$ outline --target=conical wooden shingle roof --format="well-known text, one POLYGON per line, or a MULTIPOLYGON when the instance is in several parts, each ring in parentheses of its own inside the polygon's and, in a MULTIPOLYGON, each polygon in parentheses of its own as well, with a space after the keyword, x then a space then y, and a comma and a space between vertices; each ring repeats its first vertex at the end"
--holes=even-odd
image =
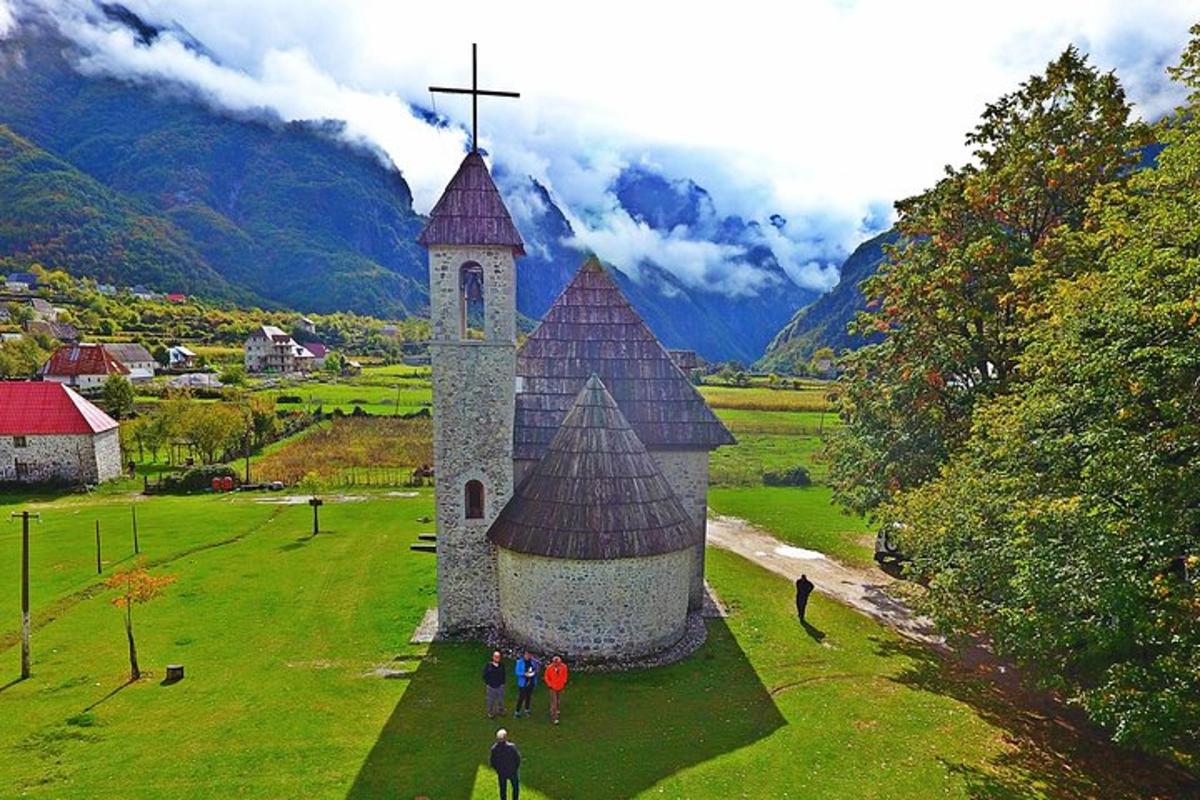
POLYGON ((514 458, 521 459, 540 458, 590 374, 598 374, 642 442, 649 448, 712 449, 735 441, 620 291, 614 280, 595 257, 588 258, 518 352, 516 372, 522 387, 517 394, 514 433, 514 458))
POLYGON ((487 533, 490 540, 499 546, 517 552, 555 558, 593 560, 639 557, 678 551, 700 543, 700 535, 656 463, 621 412, 600 378, 594 375, 587 380, 539 463, 518 487, 487 533))
POLYGON ((513 248, 517 255, 524 255, 523 242, 493 181, 482 157, 477 151, 467 155, 430 214, 430 218, 417 240, 423 245, 479 245, 504 246, 513 248))

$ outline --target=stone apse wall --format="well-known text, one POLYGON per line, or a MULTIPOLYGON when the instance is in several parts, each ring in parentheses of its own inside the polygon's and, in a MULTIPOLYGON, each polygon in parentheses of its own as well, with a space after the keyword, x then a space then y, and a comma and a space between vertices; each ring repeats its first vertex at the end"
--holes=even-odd
POLYGON ((634 658, 657 652, 677 642, 685 633, 689 590, 695 565, 691 549, 647 557, 611 560, 561 560, 518 553, 501 548, 498 552, 500 611, 506 635, 546 655, 563 654, 591 659, 634 658))
MULTIPOLYGON (((709 452, 705 450, 681 450, 649 450, 701 536, 701 542, 693 553, 693 577, 689 594, 689 607, 693 610, 699 610, 702 605, 704 592, 705 548, 707 517, 707 495, 709 483, 709 452)), ((513 485, 517 486, 538 462, 525 459, 513 461, 513 485)))

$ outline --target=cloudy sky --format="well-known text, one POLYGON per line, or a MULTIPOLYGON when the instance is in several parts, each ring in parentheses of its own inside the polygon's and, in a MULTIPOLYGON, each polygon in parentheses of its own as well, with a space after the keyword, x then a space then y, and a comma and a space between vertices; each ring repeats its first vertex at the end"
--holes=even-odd
POLYGON ((470 42, 479 42, 481 86, 521 91, 522 100, 481 100, 482 142, 511 174, 537 176, 567 209, 583 243, 613 260, 647 257, 705 281, 738 255, 707 243, 700 231, 651 232, 629 219, 609 192, 612 179, 627 165, 641 163, 674 177, 693 179, 711 191, 717 212, 762 220, 777 212, 789 221, 770 246, 796 282, 826 287, 835 276, 828 265, 888 221, 892 201, 929 187, 945 164, 966 160, 963 137, 985 106, 1074 42, 1101 68, 1117 70, 1142 116, 1155 117, 1180 99, 1162 73, 1186 43, 1188 26, 1200 19, 1200 0, 1007 0, 1003 2, 917 2, 836 0, 777 3, 744 0, 704 9, 700 3, 610 1, 574 11, 572 3, 402 3, 386 0, 125 0, 126 5, 156 23, 176 22, 212 51, 213 59, 199 56, 168 36, 151 48, 135 47, 128 33, 96 22, 88 0, 0 0, 0 34, 29 11, 48 12, 89 53, 83 68, 146 80, 167 78, 200 89, 215 105, 237 109, 270 108, 286 118, 340 118, 348 121, 348 135, 371 142, 389 154, 413 187, 418 210, 428 210, 460 159, 465 138, 461 128, 434 129, 411 115, 410 105, 429 107, 469 125, 470 100, 428 95, 427 86, 470 81, 470 42))

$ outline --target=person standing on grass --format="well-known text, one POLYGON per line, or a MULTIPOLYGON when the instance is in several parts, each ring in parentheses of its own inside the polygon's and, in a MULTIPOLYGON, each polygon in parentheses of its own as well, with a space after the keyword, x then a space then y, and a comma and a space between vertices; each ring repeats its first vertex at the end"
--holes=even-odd
POLYGON ((499 729, 496 734, 496 742, 491 746, 490 764, 497 773, 499 785, 499 794, 500 800, 507 800, 507 785, 512 784, 513 800, 519 800, 519 779, 518 772, 521 758, 518 749, 508 739, 506 729, 499 729))
POLYGON ((514 718, 522 717, 522 705, 524 708, 524 715, 528 716, 531 712, 530 707, 532 694, 540 667, 540 662, 527 649, 522 657, 517 659, 514 670, 519 693, 514 718))
POLYGON ((808 600, 814 588, 814 584, 808 579, 804 573, 795 581, 796 591, 795 601, 798 617, 801 623, 805 622, 806 609, 808 600))
POLYGON ((544 676, 545 683, 550 692, 550 715, 552 721, 556 726, 559 722, 561 695, 568 681, 568 668, 559 656, 554 656, 551 663, 547 666, 544 676))
POLYGON ((486 689, 486 700, 488 717, 493 718, 498 714, 503 717, 506 713, 504 703, 506 672, 502 664, 500 651, 494 651, 491 660, 484 667, 482 676, 486 689))

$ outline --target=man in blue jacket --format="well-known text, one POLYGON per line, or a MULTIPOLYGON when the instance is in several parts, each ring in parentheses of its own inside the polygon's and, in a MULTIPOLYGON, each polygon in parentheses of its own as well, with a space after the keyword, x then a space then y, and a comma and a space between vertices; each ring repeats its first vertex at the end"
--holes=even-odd
POLYGON ((528 716, 531 712, 530 707, 532 694, 540 669, 540 661, 527 650, 522 657, 517 659, 515 669, 516 680, 519 692, 514 718, 522 717, 522 707, 524 707, 524 716, 528 716))

